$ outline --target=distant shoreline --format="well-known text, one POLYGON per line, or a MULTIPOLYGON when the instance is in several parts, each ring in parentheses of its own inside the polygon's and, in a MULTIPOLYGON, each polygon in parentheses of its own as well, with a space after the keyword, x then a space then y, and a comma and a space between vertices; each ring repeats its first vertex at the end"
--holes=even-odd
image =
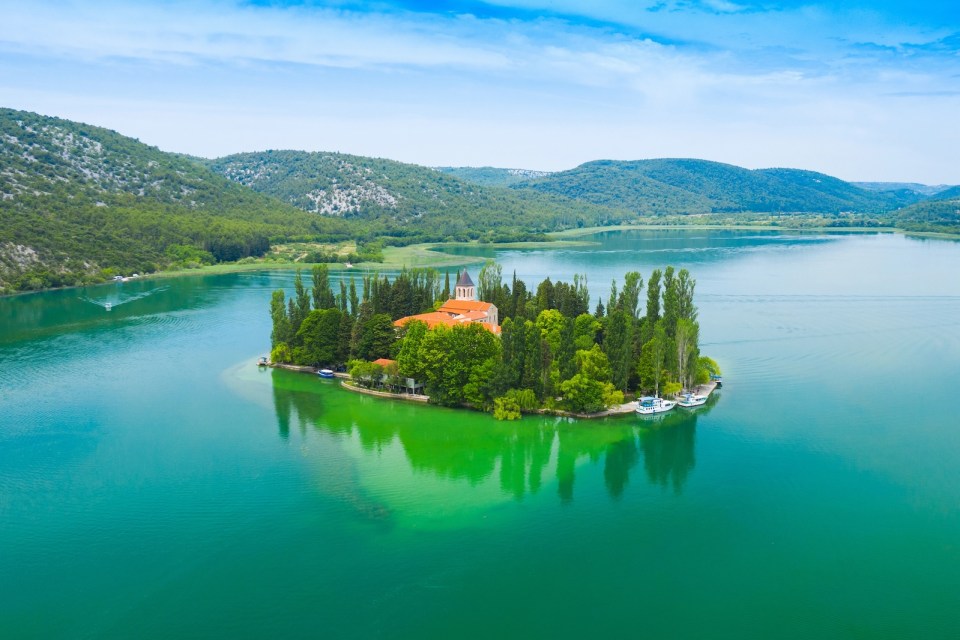
MULTIPOLYGON (((960 236, 942 232, 915 232, 889 227, 817 227, 801 228, 767 225, 672 224, 629 224, 571 229, 545 234, 552 240, 502 243, 464 242, 443 242, 414 244, 401 247, 384 247, 384 262, 360 262, 349 268, 343 263, 326 263, 331 273, 367 273, 375 271, 398 271, 404 268, 442 268, 483 263, 487 257, 460 255, 438 251, 443 247, 461 247, 503 249, 546 249, 593 245, 595 242, 574 239, 602 232, 638 230, 732 230, 766 232, 817 233, 872 233, 897 234, 909 237, 960 241, 960 236)), ((193 268, 164 271, 142 275, 137 280, 148 280, 262 271, 292 271, 298 269, 308 269, 319 263, 256 261, 247 263, 224 263, 193 268)), ((101 283, 38 290, 3 293, 1 297, 12 297, 50 291, 112 284, 106 281, 101 283)))

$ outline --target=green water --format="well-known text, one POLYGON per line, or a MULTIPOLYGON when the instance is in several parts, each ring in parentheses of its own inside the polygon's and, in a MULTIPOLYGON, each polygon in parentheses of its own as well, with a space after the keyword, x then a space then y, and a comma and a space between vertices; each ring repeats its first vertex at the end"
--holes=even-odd
POLYGON ((484 415, 367 398, 310 376, 255 368, 255 358, 267 351, 269 292, 292 283, 291 273, 252 273, 129 283, 0 299, 0 638, 351 637, 957 638, 960 633, 960 436, 956 388, 960 368, 960 244, 887 235, 792 235, 779 233, 663 231, 600 234, 598 246, 496 253, 505 270, 531 282, 587 272, 595 297, 605 296, 611 278, 668 264, 689 267, 696 278, 704 347, 725 369, 726 388, 701 411, 650 423, 631 416, 594 422, 526 418, 518 423, 499 423, 484 415))

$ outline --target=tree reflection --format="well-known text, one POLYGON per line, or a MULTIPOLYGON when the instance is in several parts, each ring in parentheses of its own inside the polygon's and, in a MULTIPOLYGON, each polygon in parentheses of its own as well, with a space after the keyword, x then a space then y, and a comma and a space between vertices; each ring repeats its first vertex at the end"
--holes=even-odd
MULTIPOLYGON (((354 437, 364 451, 375 454, 400 445, 412 470, 475 486, 494 478, 503 492, 518 500, 537 493, 555 471, 559 498, 564 504, 573 501, 578 466, 588 461, 594 466, 602 464, 604 486, 611 499, 620 499, 628 486, 631 472, 642 459, 648 482, 680 493, 695 464, 695 429, 698 414, 676 410, 655 421, 641 420, 631 416, 587 422, 556 418, 529 417, 517 422, 496 422, 486 414, 371 398, 344 392, 313 377, 274 370, 273 398, 280 438, 289 439, 291 422, 313 427, 337 438, 354 437)), ((700 410, 700 416, 709 411, 709 406, 700 410)))
POLYGON ((639 439, 644 459, 644 466, 649 481, 664 488, 672 487, 675 493, 680 494, 688 476, 695 464, 695 434, 697 415, 684 412, 676 412, 640 432, 639 439))
POLYGON ((620 498, 629 480, 629 472, 637 464, 639 453, 636 438, 632 436, 609 445, 605 456, 604 475, 605 485, 610 496, 615 499, 620 498))

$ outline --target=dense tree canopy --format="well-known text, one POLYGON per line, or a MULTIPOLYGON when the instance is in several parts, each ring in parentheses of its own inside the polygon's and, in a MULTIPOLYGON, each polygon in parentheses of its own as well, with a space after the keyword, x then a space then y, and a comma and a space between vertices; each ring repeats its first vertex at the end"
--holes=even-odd
POLYGON ((492 411, 503 420, 545 407, 590 413, 624 402, 624 395, 635 392, 672 393, 705 381, 720 370, 715 361, 700 355, 698 313, 694 301, 695 281, 686 269, 655 270, 650 276, 645 309, 641 309, 644 279, 637 271, 626 274, 622 287, 613 283, 609 304, 600 316, 588 313, 589 294, 583 277, 577 276, 572 283, 543 281, 532 291, 514 277, 510 285, 502 282, 500 266, 488 264, 479 278, 486 293, 502 301, 500 335, 477 323, 433 327, 415 320, 398 329, 392 320, 433 309, 449 288, 449 279, 433 271, 405 270, 392 279, 376 274, 364 276, 360 301, 343 284, 335 296, 323 266, 313 269, 313 291, 308 291, 299 272, 295 278, 293 295, 288 300, 284 291, 275 291, 271 299, 273 361, 320 366, 348 365, 362 384, 391 384, 389 380, 412 379, 421 381, 434 404, 465 405, 492 411), (381 358, 396 359, 395 369, 376 371, 363 363, 381 358))

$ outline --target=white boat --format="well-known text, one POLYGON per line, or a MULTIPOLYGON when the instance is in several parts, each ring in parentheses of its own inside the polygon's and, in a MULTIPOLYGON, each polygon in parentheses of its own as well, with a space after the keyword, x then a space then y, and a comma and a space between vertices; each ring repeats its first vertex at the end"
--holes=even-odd
POLYGON ((684 408, 693 408, 701 406, 705 404, 708 398, 708 396, 691 393, 686 393, 681 395, 677 402, 677 405, 684 408))
POLYGON ((332 370, 328 369, 321 369, 318 371, 318 375, 323 378, 332 378, 334 377, 334 373, 332 370))
POLYGON ((637 403, 636 412, 641 415, 653 415, 667 412, 671 410, 677 405, 676 401, 667 400, 657 397, 641 397, 637 403))
POLYGON ((112 303, 110 302, 106 302, 104 306, 105 310, 110 311, 112 308, 112 303))

